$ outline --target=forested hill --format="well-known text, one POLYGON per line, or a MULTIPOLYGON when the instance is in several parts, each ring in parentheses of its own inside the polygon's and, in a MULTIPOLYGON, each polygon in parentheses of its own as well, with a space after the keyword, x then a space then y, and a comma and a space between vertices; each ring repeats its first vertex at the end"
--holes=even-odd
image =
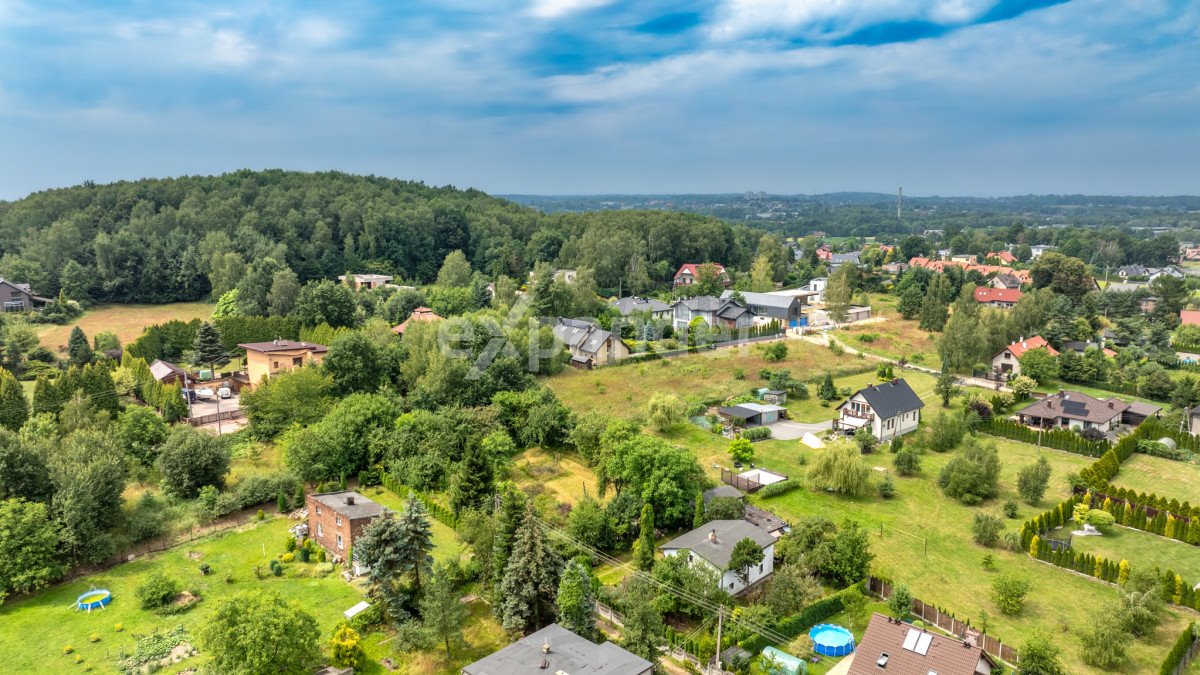
POLYGON ((521 281, 537 261, 594 269, 599 288, 615 288, 620 280, 635 279, 635 287, 662 284, 681 262, 719 261, 745 270, 760 245, 760 233, 713 218, 681 213, 634 211, 611 213, 549 215, 479 191, 432 187, 416 182, 334 173, 271 171, 241 171, 218 176, 139 180, 102 185, 88 184, 36 193, 18 201, 0 203, 0 277, 31 283, 39 294, 54 295, 62 288, 77 299, 124 302, 161 302, 200 299, 236 287, 244 277, 256 275, 268 280, 285 265, 303 281, 352 272, 384 272, 412 282, 431 282, 449 251, 464 250, 474 268, 492 279, 503 274, 521 281))

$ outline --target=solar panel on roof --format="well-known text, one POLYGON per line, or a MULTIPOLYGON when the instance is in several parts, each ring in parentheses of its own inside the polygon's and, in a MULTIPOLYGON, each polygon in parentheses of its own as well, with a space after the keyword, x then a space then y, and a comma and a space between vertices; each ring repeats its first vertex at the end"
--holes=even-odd
POLYGON ((1064 401, 1062 405, 1064 411, 1070 414, 1087 415, 1087 406, 1083 402, 1075 401, 1064 401))

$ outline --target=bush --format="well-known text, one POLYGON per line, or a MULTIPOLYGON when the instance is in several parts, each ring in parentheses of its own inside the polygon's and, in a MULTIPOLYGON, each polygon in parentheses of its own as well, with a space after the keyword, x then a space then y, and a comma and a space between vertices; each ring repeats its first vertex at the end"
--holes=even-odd
POLYGON ((163 607, 174 601, 179 595, 182 589, 178 582, 159 572, 155 572, 150 574, 142 584, 137 587, 136 593, 140 600, 141 609, 151 610, 163 607))
POLYGON ((745 372, 744 368, 738 367, 732 370, 732 375, 735 380, 745 380, 745 372))
POLYGON ((885 474, 877 484, 877 491, 880 497, 884 499, 891 499, 895 494, 895 485, 894 480, 890 474, 885 474))
POLYGON ((973 437, 967 439, 963 446, 943 468, 938 481, 940 487, 946 495, 955 498, 968 505, 979 504, 982 500, 994 497, 998 492, 998 482, 1000 467, 999 455, 994 444, 989 442, 981 442, 973 437))
POLYGON ((893 459, 893 465, 897 472, 901 476, 913 476, 920 472, 921 459, 920 452, 917 448, 911 447, 903 447, 900 451, 896 453, 893 459))
POLYGON ((201 574, 206 576, 210 574, 212 570, 210 565, 207 563, 202 563, 198 568, 201 574))
POLYGON ((999 541, 1001 532, 1003 528, 1003 523, 1002 519, 994 515, 985 513, 976 513, 974 517, 972 528, 973 538, 976 543, 982 546, 989 547, 994 547, 999 541))
POLYGON ((760 497, 765 498, 773 497, 784 494, 800 487, 800 482, 791 479, 767 485, 761 488, 757 493, 760 497))
POLYGON ((740 437, 749 440, 761 440, 770 438, 772 434, 770 427, 760 426, 746 429, 741 432, 740 437))
POLYGON ((1022 610, 1025 597, 1030 589, 1030 583, 1028 579, 1018 574, 1011 572, 1006 572, 997 577, 993 583, 992 590, 992 599, 1003 614, 1014 615, 1019 614, 1022 610))
POLYGON ((97 633, 91 633, 89 636, 89 641, 93 643, 99 642, 101 640, 101 636, 97 633))
POLYGON ((763 349, 763 358, 770 362, 777 362, 785 359, 788 353, 788 346, 783 340, 769 343, 763 349))
POLYGON ((281 561, 284 563, 292 563, 295 558, 295 554, 291 552, 286 552, 281 557, 281 561))
POLYGON ((1007 499, 1003 505, 1003 512, 1006 518, 1016 518, 1018 515, 1018 503, 1013 499, 1007 499))

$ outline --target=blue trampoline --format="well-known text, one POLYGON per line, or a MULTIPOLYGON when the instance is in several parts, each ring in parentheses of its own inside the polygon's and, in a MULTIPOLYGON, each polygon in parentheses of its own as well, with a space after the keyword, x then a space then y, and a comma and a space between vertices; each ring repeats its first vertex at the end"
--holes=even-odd
POLYGON ((851 654, 855 648, 855 641, 852 633, 847 629, 841 626, 833 624, 820 624, 810 629, 809 636, 813 642, 815 652, 826 656, 839 657, 851 654))

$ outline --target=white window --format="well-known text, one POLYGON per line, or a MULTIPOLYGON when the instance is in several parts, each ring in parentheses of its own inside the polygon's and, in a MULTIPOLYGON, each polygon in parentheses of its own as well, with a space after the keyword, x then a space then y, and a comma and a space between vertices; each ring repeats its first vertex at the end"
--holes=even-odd
POLYGON ((336 539, 336 543, 337 547, 339 550, 343 549, 343 540, 341 535, 337 535, 336 539))
POLYGON ((335 525, 339 527, 342 525, 342 520, 340 515, 335 516, 335 525))
POLYGON ((319 505, 317 506, 316 507, 316 515, 321 515, 321 509, 319 505))
POLYGON ((321 523, 317 523, 317 535, 319 536, 323 536, 323 527, 321 523))

